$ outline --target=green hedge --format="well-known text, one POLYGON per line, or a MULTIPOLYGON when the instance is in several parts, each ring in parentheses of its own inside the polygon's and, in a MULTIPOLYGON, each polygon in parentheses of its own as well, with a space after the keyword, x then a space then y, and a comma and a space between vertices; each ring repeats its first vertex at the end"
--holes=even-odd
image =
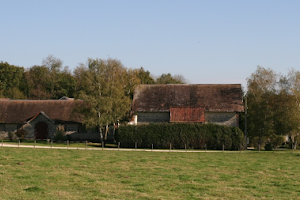
POLYGON ((221 150, 224 144, 224 149, 231 150, 238 150, 243 146, 244 142, 244 137, 243 133, 239 128, 235 127, 224 126, 213 124, 204 124, 178 123, 166 123, 162 124, 154 124, 134 126, 130 125, 124 126, 120 126, 116 131, 115 139, 120 142, 122 147, 135 147, 135 142, 137 142, 137 146, 141 148, 151 148, 152 144, 154 145, 154 148, 159 148, 166 149, 170 147, 170 144, 172 144, 172 148, 179 149, 184 149, 186 144, 187 149, 205 149, 205 148, 214 150, 218 149, 221 150))

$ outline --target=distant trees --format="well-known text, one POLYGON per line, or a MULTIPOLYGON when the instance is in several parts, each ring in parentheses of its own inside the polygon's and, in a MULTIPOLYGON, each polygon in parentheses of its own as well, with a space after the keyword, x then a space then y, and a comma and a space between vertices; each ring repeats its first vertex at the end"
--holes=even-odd
POLYGON ((16 99, 21 99, 25 97, 22 91, 22 89, 23 91, 25 86, 24 81, 24 69, 25 68, 12 65, 11 65, 6 62, 1 61, 0 64, 0 95, 5 96, 3 97, 8 97, 16 99))
POLYGON ((156 83, 159 84, 185 84, 186 82, 185 78, 182 76, 181 75, 173 76, 169 73, 167 74, 163 74, 159 77, 157 78, 156 83))
POLYGON ((257 137, 259 148, 265 138, 274 138, 271 140, 275 141, 274 135, 280 136, 284 135, 288 135, 294 146, 297 144, 297 138, 299 134, 300 122, 300 106, 299 102, 300 92, 300 72, 293 70, 290 71, 287 76, 278 74, 272 70, 258 66, 255 72, 247 79, 248 87, 247 95, 248 103, 248 128, 249 136, 253 138, 257 137))
MULTIPOLYGON (((18 66, 10 65, 9 63, 1 61, 0 64, 0 97, 4 97, 14 99, 58 99, 63 96, 74 97, 78 97, 79 93, 89 87, 89 83, 83 83, 82 77, 87 73, 85 64, 80 64, 74 71, 70 71, 67 66, 63 67, 63 60, 50 55, 43 59, 41 65, 35 65, 27 69, 18 66)), ((132 100, 135 86, 139 84, 182 84, 187 82, 182 75, 177 75, 173 76, 169 73, 160 75, 156 78, 147 70, 142 67, 137 69, 128 69, 123 66, 126 73, 123 78, 126 83, 126 93, 132 100)), ((108 59, 109 62, 115 59, 108 59)), ((100 59, 91 59, 95 61, 100 59)))

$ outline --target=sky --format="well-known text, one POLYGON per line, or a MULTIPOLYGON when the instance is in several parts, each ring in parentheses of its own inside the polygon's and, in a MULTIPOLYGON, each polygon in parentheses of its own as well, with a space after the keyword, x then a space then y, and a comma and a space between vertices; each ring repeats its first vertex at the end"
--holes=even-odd
POLYGON ((29 68, 34 65, 41 65, 43 59, 50 55, 62 60, 64 65, 73 70, 81 63, 86 63, 88 58, 113 59, 120 60, 125 67, 134 69, 142 67, 153 75, 158 76, 164 73, 184 76, 192 84, 241 84, 246 88, 246 80, 256 69, 258 65, 263 67, 272 69, 278 73, 286 74, 292 68, 300 71, 300 0, 294 0, 25 0, 0 0, 0 60, 10 64, 29 68))

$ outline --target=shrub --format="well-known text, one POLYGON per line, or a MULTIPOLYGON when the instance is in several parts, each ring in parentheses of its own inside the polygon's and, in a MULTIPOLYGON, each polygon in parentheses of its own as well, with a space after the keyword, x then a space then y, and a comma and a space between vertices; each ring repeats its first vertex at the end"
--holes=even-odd
POLYGON ((134 143, 137 142, 138 147, 146 148, 150 148, 153 144, 155 148, 168 148, 171 143, 173 148, 182 149, 186 147, 196 149, 203 149, 206 147, 209 149, 217 149, 221 150, 224 144, 225 149, 232 150, 237 150, 243 145, 244 141, 244 137, 243 133, 239 128, 233 127, 224 126, 213 124, 185 123, 167 123, 163 124, 154 124, 134 126, 129 125, 127 126, 120 126, 116 131, 115 137, 116 141, 121 142, 121 147, 134 147, 134 143))
POLYGON ((16 134, 15 136, 14 132, 8 132, 8 137, 10 141, 11 141, 16 138, 16 134))
POLYGON ((268 151, 272 151, 273 149, 272 144, 270 143, 266 143, 264 147, 265 150, 268 151))
POLYGON ((64 130, 57 130, 54 135, 54 140, 57 141, 62 141, 66 140, 66 134, 64 130))
POLYGON ((279 145, 280 146, 284 141, 284 140, 283 136, 278 135, 274 134, 272 134, 269 138, 270 143, 273 149, 274 147, 275 151, 279 145))
POLYGON ((23 129, 20 129, 16 131, 15 134, 18 138, 18 139, 22 141, 25 137, 27 135, 27 131, 23 129))

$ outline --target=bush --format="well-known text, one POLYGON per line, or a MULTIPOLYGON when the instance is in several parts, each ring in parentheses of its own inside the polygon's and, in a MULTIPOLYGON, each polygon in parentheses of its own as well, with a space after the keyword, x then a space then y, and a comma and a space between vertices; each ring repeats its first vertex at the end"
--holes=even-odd
POLYGON ((272 151, 273 149, 272 144, 270 143, 266 143, 264 147, 266 151, 272 151))
POLYGON ((178 149, 182 149, 186 147, 194 149, 203 149, 207 146, 207 149, 217 149, 221 150, 224 144, 225 149, 231 150, 235 150, 240 149, 244 142, 244 134, 239 128, 233 127, 224 126, 213 124, 185 123, 167 123, 163 124, 154 124, 134 126, 129 125, 125 126, 120 126, 116 131, 115 139, 120 142, 122 147, 134 147, 135 142, 137 142, 138 147, 146 148, 150 148, 153 144, 155 148, 168 148, 171 143, 172 147, 178 149))
POLYGON ((27 135, 27 131, 23 129, 18 129, 20 130, 17 130, 15 134, 18 138, 18 139, 22 141, 25 137, 27 135))
POLYGON ((278 135, 274 134, 272 134, 269 138, 270 143, 272 146, 272 148, 276 150, 278 146, 280 146, 284 141, 284 140, 283 136, 278 135))
POLYGON ((54 140, 57 141, 62 141, 66 140, 67 136, 66 138, 66 134, 64 130, 57 130, 54 135, 54 140))
POLYGON ((16 138, 16 135, 12 132, 8 132, 8 137, 10 141, 11 141, 16 138))

